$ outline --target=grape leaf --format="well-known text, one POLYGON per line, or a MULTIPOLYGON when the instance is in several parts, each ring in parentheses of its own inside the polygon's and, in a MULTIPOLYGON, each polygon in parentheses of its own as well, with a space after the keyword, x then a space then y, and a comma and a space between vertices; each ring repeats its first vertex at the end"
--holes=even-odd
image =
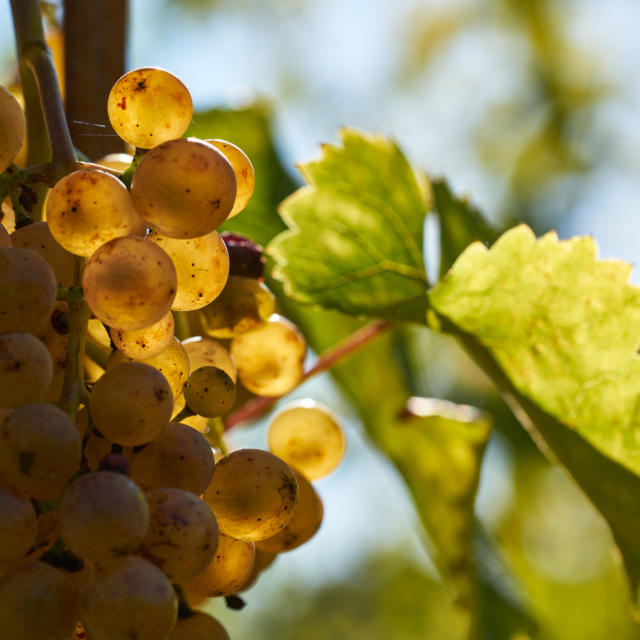
POLYGON ((300 302, 341 310, 346 313, 416 321, 424 320, 427 284, 422 252, 426 204, 416 174, 394 141, 344 128, 341 133, 341 146, 323 145, 321 159, 299 166, 307 185, 282 202, 280 212, 289 228, 274 239, 266 250, 276 263, 273 276, 283 281, 287 295, 300 302))
POLYGON ((560 242, 552 232, 537 240, 530 229, 523 225, 504 233, 489 251, 479 242, 466 249, 443 280, 430 293, 430 302, 444 330, 458 337, 463 345, 497 384, 520 419, 543 449, 562 462, 608 521, 622 553, 634 587, 640 582, 640 548, 637 533, 640 528, 640 423, 640 362, 636 351, 640 334, 640 289, 627 284, 630 266, 617 261, 597 261, 595 242, 587 236, 560 242))

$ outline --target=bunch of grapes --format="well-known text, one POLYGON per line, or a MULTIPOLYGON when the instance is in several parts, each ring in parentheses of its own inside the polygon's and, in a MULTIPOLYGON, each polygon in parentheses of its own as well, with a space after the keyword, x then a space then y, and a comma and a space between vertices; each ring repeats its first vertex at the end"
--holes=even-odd
MULTIPOLYGON (((69 173, 52 186, 44 206, 44 221, 32 222, 18 215, 19 199, 5 200, 0 237, 0 615, 4 637, 14 640, 89 638, 93 640, 218 640, 229 637, 218 621, 196 609, 209 598, 234 595, 250 586, 279 553, 290 551, 310 539, 321 525, 324 508, 310 481, 326 476, 339 464, 346 446, 342 429, 327 410, 311 401, 294 402, 275 417, 268 432, 268 450, 242 449, 225 454, 223 416, 257 396, 278 398, 302 381, 306 344, 296 327, 277 313, 275 298, 262 281, 261 249, 245 238, 216 231, 221 223, 244 210, 253 192, 254 174, 248 157, 229 141, 182 138, 192 118, 192 97, 179 79, 162 69, 144 68, 127 73, 115 84, 108 99, 108 113, 116 133, 136 149, 135 156, 108 157, 69 173)), ((0 172, 17 172, 12 162, 24 141, 25 126, 21 108, 9 92, 0 88, 0 172)))

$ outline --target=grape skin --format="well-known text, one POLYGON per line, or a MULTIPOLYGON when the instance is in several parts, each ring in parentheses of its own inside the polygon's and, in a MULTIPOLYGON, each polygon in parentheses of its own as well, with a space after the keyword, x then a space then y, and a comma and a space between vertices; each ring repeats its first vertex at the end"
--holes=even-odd
POLYGON ((157 322, 143 329, 130 330, 110 328, 109 333, 118 351, 129 358, 136 360, 143 360, 157 356, 169 346, 174 336, 174 317, 170 311, 157 322))
POLYGON ((0 173, 3 173, 15 159, 19 152, 25 139, 26 133, 26 123, 24 113, 19 103, 13 95, 5 88, 0 85, 0 173))
POLYGON ((0 564, 4 565, 23 559, 36 540, 38 525, 35 510, 31 501, 25 497, 19 495, 8 486, 0 481, 0 523, 0 564))
POLYGON ((168 640, 231 640, 226 630, 216 619, 209 615, 201 612, 196 612, 195 614, 178 620, 174 629, 169 636, 168 640))
POLYGON ((203 366, 214 366, 226 372, 235 384, 237 376, 237 369, 228 350, 217 341, 211 338, 204 336, 194 336, 181 341, 188 355, 190 366, 190 373, 203 366))
POLYGON ((196 414, 211 418, 225 415, 233 406, 236 395, 236 384, 224 370, 213 366, 205 366, 197 369, 189 376, 184 392, 186 404, 196 414))

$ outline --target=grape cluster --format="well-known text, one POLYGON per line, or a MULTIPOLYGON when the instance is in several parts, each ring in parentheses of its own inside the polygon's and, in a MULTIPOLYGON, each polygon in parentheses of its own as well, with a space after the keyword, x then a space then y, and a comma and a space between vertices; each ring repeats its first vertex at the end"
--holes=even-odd
MULTIPOLYGON (((307 343, 296 327, 277 312, 275 298, 263 282, 261 249, 245 238, 216 231, 221 223, 245 209, 254 189, 254 174, 249 158, 230 141, 182 138, 192 118, 192 97, 179 79, 162 69, 146 68, 129 72, 115 84, 108 98, 108 114, 117 134, 136 149, 135 157, 119 153, 65 175, 50 189, 44 207, 45 220, 16 227, 14 208, 5 200, 0 235, 0 615, 4 637, 14 640, 89 638, 93 640, 220 640, 229 637, 218 621, 195 608, 209 597, 232 596, 249 587, 278 554, 294 549, 311 538, 321 525, 323 505, 311 482, 335 470, 345 451, 344 433, 328 410, 310 401, 294 403, 277 414, 268 431, 268 449, 225 450, 222 417, 257 395, 278 398, 302 382, 307 343)), ((25 126, 21 108, 10 93, 0 87, 0 172, 7 170, 24 142, 25 126)))

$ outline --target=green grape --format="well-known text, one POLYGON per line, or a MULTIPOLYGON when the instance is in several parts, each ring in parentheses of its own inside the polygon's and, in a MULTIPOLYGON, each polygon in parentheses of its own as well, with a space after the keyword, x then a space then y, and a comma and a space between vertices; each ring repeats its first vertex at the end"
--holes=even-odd
POLYGON ((0 524, 0 566, 23 560, 36 540, 38 525, 35 510, 31 501, 25 496, 21 496, 8 485, 0 481, 0 524))
POLYGON ((131 231, 135 217, 133 206, 128 191, 120 180, 106 172, 95 170, 81 170, 69 174, 56 183, 49 193, 46 202, 46 217, 51 233, 60 246, 72 254, 86 257, 90 256, 102 245, 115 238, 128 235, 131 231))
POLYGON ((313 480, 324 477, 333 471, 339 464, 344 456, 346 445, 344 433, 337 421, 327 408, 311 400, 303 400, 287 406, 274 417, 269 428, 267 438, 269 450, 274 454, 305 475, 308 479, 313 480))
POLYGON ((170 311, 157 322, 145 328, 136 330, 128 330, 111 328, 109 334, 119 352, 125 356, 134 360, 144 360, 157 356, 169 346, 174 336, 174 317, 170 311))
POLYGON ((211 482, 214 465, 214 458, 211 447, 203 435, 191 427, 178 423, 169 423, 164 431, 141 450, 133 454, 131 461, 131 478, 145 491, 163 487, 171 487, 185 490, 200 496, 211 482))
POLYGON ((196 369, 189 377, 185 387, 184 394, 186 403, 194 413, 210 418, 225 415, 233 406, 236 395, 236 385, 232 378, 223 370, 214 366, 206 366, 196 369))
POLYGON ((20 247, 32 250, 45 259, 54 272, 58 285, 66 287, 72 286, 74 281, 75 261, 74 256, 59 245, 52 235, 47 222, 36 222, 15 230, 11 235, 11 244, 15 247, 20 247))
POLYGON ((2 303, 0 310, 0 333, 12 331, 24 331, 35 333, 45 325, 53 311, 57 295, 57 287, 56 278, 51 268, 43 258, 33 251, 19 247, 0 247, 0 299, 2 303))
POLYGON ((163 142, 182 136, 191 122, 193 111, 192 98, 186 86, 173 74, 163 69, 150 67, 132 70, 121 77, 112 88, 107 101, 107 111, 110 122, 118 136, 133 146, 145 149, 150 149, 163 142))
POLYGON ((96 163, 108 168, 123 172, 128 168, 133 160, 133 155, 126 153, 110 153, 97 160, 96 163))
POLYGON ((189 580, 205 570, 213 559, 218 543, 218 527, 214 516, 207 504, 191 492, 175 488, 159 488, 147 493, 150 512, 149 528, 142 547, 142 555, 158 566, 174 582, 189 580))
POLYGON ((25 139, 26 131, 26 123, 23 111, 19 103, 13 95, 5 88, 0 85, 0 173, 3 173, 15 159, 19 152, 25 139))
POLYGON ((149 507, 143 493, 135 483, 124 475, 111 471, 96 471, 79 476, 74 480, 63 495, 60 506, 60 525, 61 535, 72 551, 86 561, 97 562, 106 562, 136 551, 146 535, 149 523, 149 507))
POLYGON ((151 231, 147 238, 162 248, 170 257, 176 269, 178 282, 176 296, 172 306, 173 310, 188 311, 202 308, 214 300, 224 288, 229 274, 229 258, 225 243, 217 232, 213 231, 203 236, 190 239, 176 239, 151 231))
POLYGON ((114 563, 96 568, 80 587, 80 619, 91 640, 159 640, 167 637, 174 626, 177 618, 178 603, 173 587, 164 573, 149 561, 135 556, 129 556, 114 563))
POLYGON ((298 504, 293 517, 282 531, 275 536, 256 543, 257 548, 264 552, 275 554, 293 550, 311 539, 320 527, 323 517, 323 506, 320 498, 308 480, 300 473, 294 470, 298 484, 299 492, 298 504))
POLYGON ((235 383, 237 375, 237 370, 228 350, 214 339, 204 336, 193 336, 183 341, 182 343, 188 355, 191 373, 197 369, 204 366, 214 366, 226 372, 235 383))
POLYGON ((143 157, 133 175, 131 186, 131 194, 136 210, 155 232, 175 238, 195 238, 213 232, 227 217, 233 206, 236 195, 236 181, 233 169, 223 154, 210 145, 194 138, 179 138, 161 144, 150 151, 143 157))
POLYGON ((231 343, 231 354, 237 366, 239 379, 248 390, 257 395, 278 397, 286 394, 298 385, 302 380, 304 363, 306 352, 306 343, 303 336, 294 325, 281 316, 273 315, 265 325, 251 332, 234 338, 231 343))
POLYGON ((226 630, 216 619, 209 615, 201 612, 197 612, 192 615, 179 619, 167 640, 231 640, 226 630))
POLYGON ((87 304, 96 317, 109 326, 125 329, 141 329, 158 322, 169 310, 174 300, 177 284, 176 272, 170 259, 163 250, 153 243, 143 238, 131 236, 114 239, 100 247, 90 258, 85 268, 83 278, 83 287, 87 304))
POLYGON ((32 498, 39 500, 47 500, 56 498, 62 494, 67 483, 79 467, 81 455, 81 441, 75 426, 67 414, 51 404, 36 403, 24 405, 11 411, 0 424, 0 473, 7 481, 23 490, 32 498))
POLYGON ((147 364, 132 362, 120 364, 107 371, 94 386, 91 394, 90 415, 98 430, 109 439, 119 444, 135 446, 147 443, 159 435, 165 428, 171 417, 173 402, 170 386, 162 374, 147 364))
POLYGON ((207 597, 215 597, 235 594, 243 588, 250 577, 255 559, 255 546, 253 542, 241 541, 220 533, 217 549, 214 558, 204 571, 183 585, 188 595, 207 597))
POLYGON ((219 338, 232 338, 255 330, 265 325, 269 318, 274 313, 276 306, 275 297, 267 287, 257 279, 231 275, 228 279, 227 283, 221 294, 211 303, 200 311, 200 316, 204 331, 211 336, 219 338))
POLYGON ((0 406, 12 408, 39 400, 51 382, 53 371, 53 366, 50 354, 43 342, 30 333, 13 332, 0 334, 0 406))
POLYGON ((211 483, 205 493, 205 501, 211 506, 219 526, 220 532, 240 540, 253 542, 269 538, 277 534, 288 524, 294 513, 298 498, 298 489, 295 474, 287 464, 272 454, 259 449, 243 449, 232 452, 216 463, 211 483))
POLYGON ((0 619, 2 623, 2 637, 8 640, 70 640, 77 622, 79 612, 78 603, 78 595, 75 588, 63 572, 41 562, 29 561, 20 565, 0 582, 0 619))
POLYGON ((4 226, 0 225, 0 247, 12 247, 11 237, 9 233, 4 226))

